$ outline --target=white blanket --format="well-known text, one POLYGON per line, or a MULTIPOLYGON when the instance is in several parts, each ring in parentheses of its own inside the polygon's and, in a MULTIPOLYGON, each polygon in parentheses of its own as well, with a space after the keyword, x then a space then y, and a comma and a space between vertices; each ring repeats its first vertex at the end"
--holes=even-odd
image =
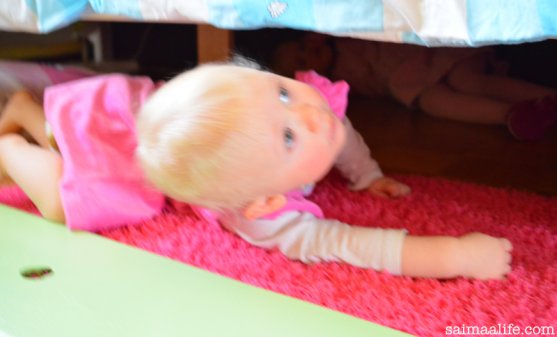
POLYGON ((0 29, 5 30, 44 33, 57 29, 80 19, 85 15, 117 15, 129 20, 184 23, 206 23, 226 29, 255 29, 265 27, 286 27, 321 32, 333 35, 358 37, 364 39, 411 43, 433 46, 476 46, 490 44, 507 44, 541 40, 557 37, 557 0, 164 0, 1 0, 0 5, 0 29))

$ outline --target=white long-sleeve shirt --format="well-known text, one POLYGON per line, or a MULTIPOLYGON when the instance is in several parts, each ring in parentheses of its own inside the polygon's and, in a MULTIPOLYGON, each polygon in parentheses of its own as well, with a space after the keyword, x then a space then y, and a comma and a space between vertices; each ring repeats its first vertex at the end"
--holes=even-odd
MULTIPOLYGON (((287 211, 272 219, 249 220, 236 213, 227 213, 219 218, 221 224, 230 231, 235 233, 252 244, 267 249, 277 249, 290 258, 307 263, 322 262, 342 262, 364 268, 371 268, 379 271, 384 270, 396 275, 401 274, 401 258, 403 241, 406 234, 405 230, 373 228, 350 225, 334 219, 322 219, 309 212, 293 211, 287 211)), ((334 166, 349 180, 351 190, 359 190, 367 188, 372 181, 383 176, 378 164, 370 155, 370 151, 360 135, 352 126, 349 120, 345 117, 344 122, 347 133, 346 143, 334 166)))

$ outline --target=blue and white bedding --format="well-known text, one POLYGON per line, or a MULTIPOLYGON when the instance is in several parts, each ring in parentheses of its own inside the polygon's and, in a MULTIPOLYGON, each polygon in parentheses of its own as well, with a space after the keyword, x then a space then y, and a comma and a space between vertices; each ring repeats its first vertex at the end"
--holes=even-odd
POLYGON ((86 17, 90 19, 115 15, 127 20, 184 23, 206 23, 225 29, 254 29, 266 27, 286 27, 365 39, 413 43, 433 46, 507 44, 541 40, 557 37, 557 0, 164 0, 0 0, 0 30, 46 33, 86 17))

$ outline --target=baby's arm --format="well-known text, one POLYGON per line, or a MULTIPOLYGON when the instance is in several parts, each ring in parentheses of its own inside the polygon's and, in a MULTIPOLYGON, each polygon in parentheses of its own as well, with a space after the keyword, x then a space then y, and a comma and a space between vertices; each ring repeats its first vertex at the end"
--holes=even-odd
MULTIPOLYGON (((405 236, 401 258, 401 274, 414 277, 449 278, 460 276, 482 279, 501 278, 510 271, 510 263, 512 246, 508 240, 496 238, 478 233, 473 233, 460 237, 438 236, 405 236)), ((406 195, 411 192, 409 187, 393 179, 384 176, 376 161, 370 155, 370 151, 359 133, 352 126, 349 120, 345 119, 345 125, 347 133, 347 139, 345 147, 337 160, 336 166, 351 183, 351 189, 356 190, 366 189, 375 195, 386 197, 397 197, 406 195)))
POLYGON ((410 188, 406 185, 395 180, 384 176, 377 162, 371 156, 369 148, 360 135, 353 127, 347 117, 343 121, 346 131, 346 143, 335 163, 335 167, 350 181, 350 188, 353 190, 361 190, 366 189, 373 194, 382 197, 394 198, 406 195, 410 193, 410 188))
POLYGON ((267 249, 278 249, 288 257, 305 263, 328 262, 343 262, 359 267, 388 272, 397 275, 446 279, 460 276, 481 279, 502 279, 510 270, 511 253, 512 248, 509 241, 477 233, 468 234, 460 237, 440 236, 419 236, 407 235, 405 230, 373 228, 349 225, 332 219, 318 219, 310 213, 288 212, 273 220, 260 220, 250 221, 238 216, 221 218, 221 222, 228 229, 252 244, 267 249))

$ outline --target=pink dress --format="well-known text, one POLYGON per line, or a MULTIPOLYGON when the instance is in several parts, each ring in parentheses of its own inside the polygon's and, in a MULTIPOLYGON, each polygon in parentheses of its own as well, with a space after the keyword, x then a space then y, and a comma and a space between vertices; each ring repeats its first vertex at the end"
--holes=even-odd
POLYGON ((53 86, 46 89, 44 99, 45 115, 54 135, 64 163, 64 168, 60 186, 61 197, 68 227, 72 229, 95 231, 136 223, 149 218, 160 212, 165 200, 163 195, 148 184, 139 165, 135 159, 135 151, 137 144, 135 121, 135 114, 148 96, 156 89, 154 84, 148 77, 134 77, 117 74, 91 77, 53 86))

